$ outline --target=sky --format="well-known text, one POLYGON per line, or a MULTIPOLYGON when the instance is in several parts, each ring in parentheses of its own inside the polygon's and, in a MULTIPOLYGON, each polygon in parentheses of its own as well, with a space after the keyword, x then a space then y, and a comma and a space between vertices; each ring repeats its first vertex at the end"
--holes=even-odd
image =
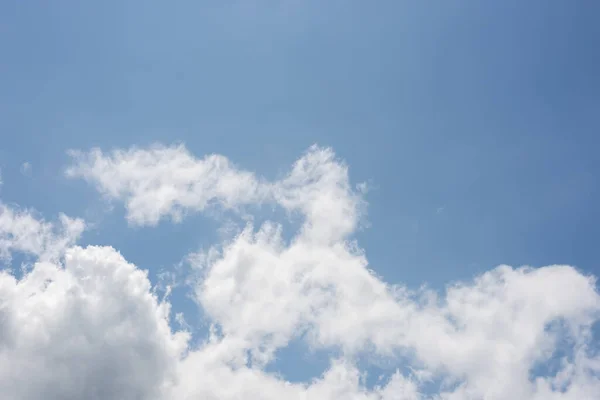
POLYGON ((1 0, 0 11, 0 391, 15 399, 243 399, 524 399, 594 399, 600 391, 600 295, 598 291, 600 219, 600 158, 597 154, 600 102, 598 2, 519 1, 443 2, 273 0, 267 1, 152 1, 54 2, 1 0))

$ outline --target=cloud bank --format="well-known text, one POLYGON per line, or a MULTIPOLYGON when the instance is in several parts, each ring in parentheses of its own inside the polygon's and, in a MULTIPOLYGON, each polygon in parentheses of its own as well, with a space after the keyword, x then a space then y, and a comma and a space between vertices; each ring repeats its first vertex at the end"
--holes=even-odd
POLYGON ((366 202, 350 183, 347 166, 335 157, 333 150, 312 146, 281 180, 268 181, 236 167, 226 157, 215 155, 197 159, 181 145, 134 148, 106 153, 98 150, 71 152, 72 162, 66 172, 69 177, 84 179, 110 200, 124 203, 130 224, 152 227, 163 219, 177 222, 191 214, 218 208, 242 215, 253 212, 256 205, 269 204, 301 217, 301 224, 290 240, 284 239, 282 221, 270 220, 258 226, 246 222, 235 237, 190 257, 194 298, 211 324, 210 336, 198 346, 191 345, 190 332, 173 330, 168 299, 157 299, 146 272, 109 247, 79 247, 74 244, 86 225, 80 220, 61 216, 59 223, 46 222, 6 206, 0 207, 0 254, 7 258, 13 251, 27 252, 39 258, 33 268, 19 279, 8 271, 0 272, 0 391, 6 399, 284 399, 455 400, 480 399, 592 400, 600 393, 600 357, 592 329, 600 314, 600 298, 594 279, 565 264, 534 269, 500 266, 468 282, 450 285, 444 294, 385 283, 370 270, 365 253, 353 239, 366 202), (279 350, 298 339, 314 348, 331 352, 329 368, 311 382, 293 383, 274 373, 266 372, 279 350), (373 361, 386 359, 398 368, 377 385, 367 385, 362 358, 373 361))

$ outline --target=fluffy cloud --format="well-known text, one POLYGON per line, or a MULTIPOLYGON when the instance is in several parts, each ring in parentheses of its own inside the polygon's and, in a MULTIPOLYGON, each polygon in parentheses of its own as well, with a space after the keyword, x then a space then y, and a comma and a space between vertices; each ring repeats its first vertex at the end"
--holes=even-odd
POLYGON ((289 211, 301 212, 306 218, 305 237, 315 240, 335 240, 352 232, 357 218, 359 197, 350 190, 346 166, 336 161, 332 151, 314 146, 296 163, 287 177, 281 181, 269 182, 259 179, 252 173, 239 170, 224 156, 212 155, 197 160, 182 145, 170 147, 156 145, 148 149, 115 150, 106 155, 98 148, 88 152, 70 151, 74 163, 66 171, 67 177, 80 177, 94 184, 99 191, 109 198, 123 201, 127 209, 127 218, 131 223, 139 225, 156 225, 161 218, 169 217, 178 222, 186 213, 202 211, 212 204, 235 210, 244 205, 271 202, 277 203, 289 211))
POLYGON ((63 214, 59 216, 59 225, 36 218, 32 211, 15 209, 0 203, 0 260, 9 261, 12 252, 17 251, 30 254, 44 260, 50 260, 58 258, 66 248, 74 244, 85 229, 84 220, 71 218, 63 214))
POLYGON ((157 145, 149 149, 115 150, 106 157, 99 148, 86 153, 75 151, 70 152, 75 162, 66 172, 67 176, 83 178, 94 183, 101 192, 110 199, 119 199, 124 201, 128 212, 127 217, 130 223, 138 225, 156 225, 161 218, 169 216, 178 222, 187 211, 201 211, 215 201, 227 208, 234 208, 244 204, 260 202, 263 196, 260 184, 251 173, 239 171, 225 157, 218 155, 210 155, 201 160, 196 159, 182 146, 168 147, 157 145))
POLYGON ((160 399, 173 378, 178 358, 185 346, 186 338, 184 333, 173 334, 167 324, 168 304, 160 303, 150 293, 151 286, 145 273, 127 262, 114 249, 98 247, 72 247, 66 252, 63 265, 40 261, 25 277, 17 279, 6 273, 0 273, 0 318, 2 322, 0 330, 0 391, 6 399, 116 399, 160 399))
POLYGON ((190 258, 195 299, 212 325, 210 336, 198 346, 190 345, 188 332, 176 332, 170 327, 169 302, 157 299, 145 272, 127 261, 112 247, 72 247, 77 228, 58 230, 49 224, 11 211, 0 214, 4 253, 27 250, 41 259, 24 277, 16 278, 6 272, 0 273, 0 390, 6 398, 93 399, 341 399, 390 400, 545 399, 566 400, 593 399, 600 390, 600 360, 591 330, 600 313, 600 299, 594 279, 569 266, 550 266, 537 269, 500 266, 466 283, 451 285, 443 295, 427 290, 411 291, 400 285, 388 285, 369 270, 365 254, 351 238, 361 217, 365 201, 350 185, 347 167, 328 149, 312 147, 296 162, 287 176, 270 182, 233 166, 225 157, 213 155, 198 160, 182 146, 157 146, 147 149, 75 152, 67 175, 87 179, 105 196, 125 203, 130 223, 154 226, 162 217, 177 220, 213 205, 235 211, 261 203, 274 204, 303 219, 300 228, 286 241, 282 225, 272 220, 259 226, 247 225, 234 237, 190 258), (303 340, 313 347, 332 352, 329 368, 320 378, 304 383, 293 383, 265 370, 279 350, 294 340, 303 340), (395 361, 398 369, 379 386, 366 387, 364 366, 358 359, 395 361))

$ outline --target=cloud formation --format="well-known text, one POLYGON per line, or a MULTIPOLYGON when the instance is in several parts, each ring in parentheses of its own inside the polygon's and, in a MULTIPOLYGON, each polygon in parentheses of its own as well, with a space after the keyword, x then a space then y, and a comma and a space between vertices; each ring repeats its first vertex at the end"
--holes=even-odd
POLYGON ((111 151, 72 152, 73 162, 66 175, 83 178, 111 200, 124 202, 130 224, 153 226, 165 217, 177 221, 213 206, 244 213, 257 204, 271 204, 302 217, 302 223, 290 240, 285 240, 281 221, 268 221, 258 227, 248 222, 236 236, 190 258, 195 299, 212 325, 210 336, 198 346, 191 345, 189 332, 175 331, 170 324, 170 304, 156 297, 146 273, 109 247, 79 247, 72 244, 84 227, 66 219, 61 230, 28 214, 18 214, 5 207, 0 215, 0 235, 3 252, 26 251, 41 257, 32 270, 21 278, 0 272, 0 392, 12 399, 232 399, 274 399, 456 400, 483 399, 592 400, 600 390, 600 358, 591 328, 600 316, 600 299, 594 279, 569 266, 557 265, 537 269, 500 266, 466 283, 452 284, 443 295, 426 289, 412 291, 401 285, 387 285, 369 269, 365 253, 353 239, 366 202, 350 183, 348 169, 329 149, 312 146, 281 180, 268 181, 236 167, 223 156, 212 155, 198 160, 181 145, 111 151), (266 370, 279 351, 295 339, 331 353, 330 368, 312 382, 292 383, 266 370), (364 365, 357 360, 391 360, 398 368, 378 386, 366 385, 364 365))
POLYGON ((69 217, 64 214, 59 214, 59 225, 37 218, 31 210, 21 210, 10 207, 0 202, 0 260, 10 261, 11 253, 17 251, 35 256, 41 260, 54 260, 61 256, 62 252, 67 248, 73 245, 83 232, 85 228, 85 223, 82 219, 69 217))

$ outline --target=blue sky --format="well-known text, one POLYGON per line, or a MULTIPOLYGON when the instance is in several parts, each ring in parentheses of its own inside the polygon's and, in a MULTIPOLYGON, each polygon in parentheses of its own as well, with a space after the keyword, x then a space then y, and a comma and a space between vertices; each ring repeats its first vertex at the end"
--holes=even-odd
MULTIPOLYGON (((33 208, 51 220, 61 211, 97 224, 83 235, 82 243, 114 245, 132 263, 149 270, 151 278, 189 253, 218 239, 218 222, 207 216, 194 216, 178 224, 163 220, 155 229, 127 227, 121 203, 109 210, 87 183, 64 178, 68 149, 144 147, 156 142, 168 145, 181 142, 197 157, 213 153, 223 154, 243 169, 271 179, 279 178, 312 143, 330 147, 348 164, 352 183, 369 182, 367 227, 356 234, 372 268, 388 283, 404 283, 413 288, 425 283, 439 290, 450 281, 467 280, 500 264, 541 266, 553 264, 572 264, 585 273, 599 275, 600 199, 599 112, 600 106, 599 5, 592 1, 563 2, 553 1, 410 2, 392 1, 185 1, 170 3, 153 1, 53 2, 0 1, 0 169, 3 183, 0 194, 4 202, 33 208), (24 161, 32 166, 27 175, 21 170, 24 161)), ((174 306, 184 310, 191 306, 179 297, 174 306)))
POLYGON ((216 152, 226 155, 240 165, 267 175, 288 165, 313 142, 331 146, 351 167, 353 181, 370 181, 374 188, 368 198, 370 227, 362 239, 376 270, 392 279, 443 282, 457 273, 466 276, 499 263, 541 265, 553 262, 571 263, 593 271, 598 261, 592 242, 597 235, 599 158, 595 147, 598 128, 598 57, 593 48, 598 33, 593 3, 483 2, 475 7, 464 2, 435 6, 380 1, 376 7, 359 2, 322 4, 308 1, 252 4, 190 2, 171 7, 157 3, 109 2, 91 6, 69 1, 62 4, 2 2, 2 116, 4 197, 54 214, 68 207, 85 207, 84 198, 65 193, 66 186, 54 192, 32 182, 20 182, 19 167, 24 160, 33 164, 32 181, 54 175, 64 166, 66 148, 111 147, 182 141, 197 154, 216 152))

